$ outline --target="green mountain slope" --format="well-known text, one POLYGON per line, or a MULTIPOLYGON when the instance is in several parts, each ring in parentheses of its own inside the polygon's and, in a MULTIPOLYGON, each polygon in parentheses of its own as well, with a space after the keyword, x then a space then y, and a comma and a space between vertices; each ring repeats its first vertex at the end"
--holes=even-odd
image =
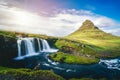
POLYGON ((112 35, 113 34, 107 33, 101 30, 93 24, 90 20, 86 20, 78 30, 67 36, 65 38, 76 41, 85 43, 86 44, 97 46, 98 47, 91 47, 94 49, 99 51, 108 52, 119 54, 120 54, 120 47, 119 49, 120 45, 120 37, 112 35))

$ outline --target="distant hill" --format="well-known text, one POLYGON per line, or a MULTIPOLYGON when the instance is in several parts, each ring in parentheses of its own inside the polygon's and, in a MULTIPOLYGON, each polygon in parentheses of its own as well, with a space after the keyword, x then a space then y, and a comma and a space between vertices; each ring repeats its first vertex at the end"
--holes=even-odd
POLYGON ((107 33, 101 30, 93 24, 94 23, 89 20, 85 20, 87 21, 83 22, 82 26, 76 31, 66 37, 71 37, 76 38, 74 37, 78 38, 76 37, 80 38, 84 39, 82 38, 89 39, 91 38, 92 39, 103 39, 101 40, 106 39, 113 39, 120 38, 109 33, 107 33))
POLYGON ((79 29, 67 36, 65 38, 77 41, 86 43, 92 45, 94 45, 101 48, 96 48, 96 50, 107 51, 114 51, 112 50, 118 51, 119 50, 120 52, 119 46, 120 48, 120 37, 112 35, 113 34, 107 33, 101 30, 93 24, 94 23, 89 20, 85 20, 87 21, 84 21, 82 25, 79 29))

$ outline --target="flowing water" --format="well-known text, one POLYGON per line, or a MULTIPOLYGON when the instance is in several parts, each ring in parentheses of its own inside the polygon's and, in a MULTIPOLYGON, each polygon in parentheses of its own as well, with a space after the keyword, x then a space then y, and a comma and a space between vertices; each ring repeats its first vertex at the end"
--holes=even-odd
POLYGON ((53 52, 55 52, 58 50, 56 49, 51 49, 48 42, 47 41, 43 39, 33 38, 22 38, 18 40, 18 54, 17 58, 14 59, 14 67, 18 67, 29 68, 33 69, 35 66, 39 66, 41 68, 39 69, 46 70, 50 70, 57 74, 62 76, 63 77, 67 79, 70 78, 75 78, 88 77, 97 78, 101 78, 103 77, 108 79, 109 80, 116 79, 114 80, 119 80, 120 78, 120 60, 119 58, 115 59, 111 59, 107 60, 101 59, 99 63, 98 64, 86 65, 79 65, 69 64, 54 62, 50 60, 48 56, 53 52))
POLYGON ((56 52, 57 50, 58 49, 54 49, 50 48, 50 47, 47 41, 43 39, 35 38, 21 38, 17 40, 18 46, 18 56, 14 59, 18 60, 19 59, 24 59, 26 57, 37 55, 41 52, 56 52), (37 51, 36 49, 37 47, 37 51))

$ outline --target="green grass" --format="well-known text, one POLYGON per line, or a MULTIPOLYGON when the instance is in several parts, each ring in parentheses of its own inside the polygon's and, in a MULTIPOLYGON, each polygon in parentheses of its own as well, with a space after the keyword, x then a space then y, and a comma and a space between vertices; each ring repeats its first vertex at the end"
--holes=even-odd
MULTIPOLYGON (((59 76, 48 70, 34 70, 22 68, 17 69, 2 67, 0 65, 0 80, 65 80, 65 79, 59 76)), ((73 78, 68 80, 108 80, 104 78, 97 79, 91 78, 81 78, 79 79, 73 78)))
POLYGON ((120 37, 114 36, 108 33, 106 33, 100 30, 96 29, 95 30, 91 30, 87 31, 88 30, 81 31, 77 31, 73 33, 68 36, 65 37, 68 39, 70 39, 75 40, 81 42, 81 41, 85 41, 85 42, 90 44, 93 45, 97 46, 102 48, 102 50, 106 50, 113 49, 114 50, 116 48, 120 47, 120 37))
MULTIPOLYGON (((94 47, 90 47, 94 50, 97 51, 97 54, 93 54, 96 55, 98 57, 104 57, 102 56, 107 57, 116 57, 120 56, 120 47, 119 49, 120 45, 120 37, 116 36, 113 35, 105 32, 97 28, 93 29, 84 29, 82 25, 83 30, 82 28, 81 30, 81 28, 76 31, 73 33, 65 37, 65 39, 72 40, 88 45, 91 45, 87 47, 91 48, 89 47, 92 46, 94 47), (106 56, 102 55, 104 54, 108 56, 106 56), (105 54, 105 53, 109 53, 110 54, 105 54)), ((91 51, 90 49, 89 51, 91 51)))
POLYGON ((57 52, 55 53, 54 53, 50 55, 50 59, 54 60, 54 61, 63 63, 74 64, 92 64, 100 62, 99 61, 99 59, 92 57, 82 56, 78 56, 74 55, 61 52, 57 52))
MULTIPOLYGON (((111 57, 113 57, 109 55, 109 56, 107 55, 109 54, 105 55, 107 54, 103 54, 105 53, 99 50, 102 50, 102 48, 97 46, 86 43, 81 41, 82 42, 67 39, 62 38, 64 39, 61 39, 57 40, 55 44, 60 51, 66 53, 72 54, 77 56, 86 55, 84 56, 88 55, 94 57, 100 58, 103 57, 101 58, 111 57), (82 45, 85 45, 84 49, 83 47, 82 49, 82 45)), ((117 55, 116 53, 117 57, 119 54, 117 55)))
MULTIPOLYGON (((77 53, 81 54, 82 53, 82 49, 81 45, 85 44, 83 45, 85 45, 84 52, 85 56, 86 54, 89 55, 94 56, 100 58, 110 58, 119 57, 120 55, 120 37, 112 35, 113 34, 107 33, 97 28, 93 23, 88 20, 87 19, 80 28, 81 29, 79 29, 71 34, 61 39, 57 40, 57 42, 55 44, 57 47, 58 48, 60 49, 65 46, 70 47, 73 49, 73 55, 75 50, 76 54, 77 53)), ((61 51, 63 50, 63 53, 65 49, 62 49, 61 51)), ((69 49, 68 52, 69 54, 69 49)))
POLYGON ((22 69, 14 69, 10 68, 0 67, 0 80, 65 80, 63 78, 57 75, 50 71, 46 70, 38 70, 24 69, 20 68, 22 69))
POLYGON ((5 31, 0 30, 0 35, 7 37, 11 37, 16 38, 16 36, 15 32, 5 31))
MULTIPOLYGON (((62 38, 64 39, 61 39, 57 40, 55 44, 57 47, 57 48, 62 49, 64 47, 69 47, 74 51, 79 52, 77 53, 82 54, 82 48, 83 50, 82 45, 85 45, 84 50, 84 54, 90 54, 88 55, 92 54, 96 54, 96 52, 95 48, 99 48, 100 49, 99 47, 93 45, 89 45, 82 42, 77 41, 69 40, 62 38)), ((67 48, 64 49, 67 50, 67 48)), ((64 51, 63 50, 63 52, 64 52, 64 51)))
POLYGON ((56 37, 49 36, 40 34, 28 34, 28 37, 33 37, 45 39, 56 38, 56 37))

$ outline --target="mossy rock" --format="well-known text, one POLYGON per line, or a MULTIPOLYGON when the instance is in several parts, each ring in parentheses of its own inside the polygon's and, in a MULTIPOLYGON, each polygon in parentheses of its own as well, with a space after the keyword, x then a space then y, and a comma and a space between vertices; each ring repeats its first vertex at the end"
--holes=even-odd
POLYGON ((38 70, 24 69, 14 69, 8 68, 0 67, 0 80, 65 80, 63 78, 59 76, 48 70, 38 70))
POLYGON ((77 56, 72 54, 69 54, 61 52, 55 52, 57 53, 50 54, 49 58, 54 61, 57 62, 63 63, 74 64, 94 64, 99 62, 99 59, 94 57, 81 56, 77 56))

